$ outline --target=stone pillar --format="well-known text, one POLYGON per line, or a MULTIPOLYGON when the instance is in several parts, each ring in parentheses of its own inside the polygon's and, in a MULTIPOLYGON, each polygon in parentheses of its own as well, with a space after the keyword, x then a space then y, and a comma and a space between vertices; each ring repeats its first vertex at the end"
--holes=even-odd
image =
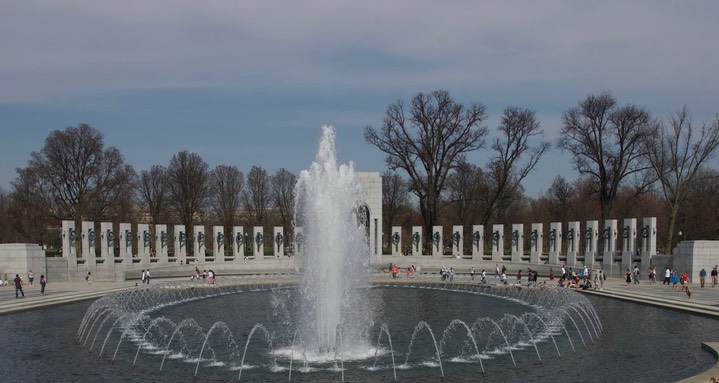
POLYGON ((110 222, 101 222, 99 235, 100 247, 101 250, 100 255, 105 267, 106 278, 112 279, 114 278, 115 262, 115 256, 114 252, 115 248, 115 235, 113 229, 113 224, 110 222))
POLYGON ((263 231, 263 226, 253 226, 253 254, 256 260, 260 260, 264 258, 264 245, 265 241, 263 231))
POLYGON ((138 246, 138 256, 140 259, 140 263, 145 267, 149 267, 150 263, 151 263, 152 235, 150 231, 149 224, 137 224, 138 232, 137 236, 138 246))
POLYGON ((464 255, 464 251, 463 247, 464 237, 463 226, 459 225, 454 225, 452 228, 452 255, 456 258, 460 258, 464 255))
POLYGON ((174 243, 174 254, 176 261, 182 264, 187 264, 187 233, 184 225, 174 225, 173 231, 174 243))
POLYGON ((123 260, 123 263, 126 268, 132 267, 133 255, 133 240, 132 225, 129 223, 119 223, 119 236, 120 256, 123 260))
POLYGON ((548 263, 551 265, 559 265, 559 255, 562 249, 562 222, 550 222, 550 230, 548 234, 548 263))
POLYGON ((587 221, 587 226, 584 233, 584 251, 583 264, 588 266, 590 268, 594 268, 595 261, 597 252, 599 227, 599 222, 596 220, 587 221))
POLYGON ((512 224, 512 230, 510 239, 511 241, 511 262, 517 263, 522 261, 523 253, 523 241, 524 237, 523 228, 523 224, 512 224))
POLYGON ((284 255, 284 240, 283 227, 279 226, 275 226, 273 229, 273 246, 274 250, 273 253, 275 258, 279 258, 284 255))
POLYGON ((82 221, 82 257, 85 259, 86 265, 95 274, 96 254, 96 243, 97 237, 94 225, 94 222, 86 221, 82 221))
POLYGON ((566 236, 567 243, 566 264, 569 268, 577 265, 577 254, 579 250, 580 240, 581 237, 580 222, 576 221, 568 222, 568 228, 566 236))
POLYGON ((492 227, 491 239, 492 243, 492 261, 499 262, 503 261, 504 251, 504 228, 502 224, 494 224, 492 227))
POLYGON ((206 241, 205 230, 204 225, 194 225, 193 229, 194 247, 193 245, 194 254, 193 252, 194 259, 200 262, 206 262, 206 241))
POLYGON ((232 255, 235 260, 239 260, 244 259, 244 255, 245 237, 244 230, 242 226, 234 226, 232 233, 232 255))
POLYGON ((107 262, 114 262, 114 244, 115 236, 112 223, 108 222, 100 222, 100 235, 101 257, 105 258, 107 262))
POLYGON ((402 255, 401 248, 402 243, 401 226, 392 226, 392 232, 390 235, 390 239, 391 255, 396 256, 402 255))
POLYGON ((422 236, 423 231, 421 226, 413 226, 412 229, 412 236, 411 234, 412 242, 411 246, 412 248, 411 254, 414 256, 421 256, 423 253, 423 234, 422 236))
POLYGON ((530 240, 530 263, 535 264, 539 264, 541 256, 543 252, 543 227, 542 223, 534 223, 531 225, 530 240))
POLYGON ((636 218, 624 219, 624 226, 622 229, 622 259, 621 263, 622 267, 620 271, 620 276, 624 275, 625 269, 633 270, 633 266, 636 249, 636 226, 637 222, 636 218))
POLYGON ((472 225, 472 260, 482 260, 484 253, 484 225, 472 225))
POLYGON ((443 226, 434 226, 432 230, 431 245, 431 255, 434 257, 441 257, 443 254, 443 226))
POLYGON ((67 271, 69 280, 74 281, 78 279, 77 266, 77 261, 78 253, 77 255, 78 241, 79 237, 75 226, 75 222, 71 220, 63 220, 62 225, 63 257, 67 259, 67 271))
POLYGON ((213 226, 213 237, 214 241, 213 248, 214 258, 214 262, 225 262, 225 243, 224 226, 213 226))
POLYGON ((169 235, 166 223, 161 225, 155 225, 155 252, 158 263, 163 265, 169 263, 169 235))
POLYGON ((656 234, 657 230, 656 217, 643 217, 643 225, 641 231, 641 267, 646 270, 651 264, 651 258, 656 255, 656 234))
POLYGON ((601 258, 603 268, 608 266, 609 270, 611 270, 616 258, 617 242, 617 219, 609 219, 605 221, 605 227, 602 233, 603 249, 602 260, 601 258))
POLYGON ((295 227, 294 232, 294 236, 293 241, 294 245, 294 251, 295 255, 299 256, 303 255, 305 240, 303 231, 303 227, 295 227))

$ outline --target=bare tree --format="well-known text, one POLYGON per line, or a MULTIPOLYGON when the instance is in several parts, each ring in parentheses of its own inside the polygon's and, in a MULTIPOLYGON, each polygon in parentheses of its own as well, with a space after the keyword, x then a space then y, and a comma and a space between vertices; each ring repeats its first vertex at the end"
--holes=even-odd
MULTIPOLYGON (((182 151, 172 157, 167 170, 167 181, 169 200, 170 205, 177 213, 182 223, 190 231, 195 222, 195 215, 200 214, 206 206, 209 190, 209 167, 205 161, 197 154, 186 151, 182 151)), ((192 236, 188 236, 188 248, 193 248, 191 245, 193 240, 192 236)))
POLYGON ((33 152, 27 168, 18 170, 22 178, 24 170, 26 176, 31 174, 31 183, 26 192, 34 195, 43 205, 44 211, 56 219, 73 219, 78 223, 84 220, 96 221, 111 218, 121 214, 123 209, 130 203, 136 175, 131 166, 124 163, 123 157, 115 147, 105 148, 102 133, 86 124, 81 124, 77 127, 68 127, 64 131, 56 130, 50 133, 43 148, 38 152, 33 152))
POLYGON ((370 126, 365 128, 365 140, 386 154, 386 162, 390 170, 402 169, 407 172, 411 185, 410 191, 418 197, 420 211, 424 221, 425 238, 429 238, 432 226, 437 222, 439 199, 449 173, 453 169, 464 159, 466 153, 480 149, 484 144, 487 128, 481 125, 487 116, 483 105, 476 103, 466 107, 452 99, 446 90, 437 90, 430 94, 420 93, 413 98, 407 111, 402 100, 389 106, 383 119, 383 125, 379 131, 370 126))
POLYGON ((558 175, 554 179, 550 187, 546 193, 546 198, 548 199, 550 207, 550 216, 552 221, 557 222, 567 222, 570 218, 573 201, 575 194, 574 188, 562 176, 558 175))
POLYGON ((223 223, 227 226, 233 225, 235 216, 240 208, 240 198, 241 194, 244 189, 245 181, 244 175, 236 166, 219 165, 210 173, 210 195, 209 202, 214 214, 218 216, 223 223))
POLYGON ((599 95, 590 95, 580 101, 577 107, 571 108, 562 114, 563 125, 558 145, 562 149, 570 152, 575 167, 581 175, 589 177, 593 183, 599 198, 602 223, 610 215, 619 187, 634 176, 636 190, 642 190, 651 183, 651 179, 646 178, 648 168, 647 151, 644 143, 648 137, 655 134, 656 126, 645 109, 635 105, 619 106, 615 98, 610 93, 606 92, 599 95))
POLYGON ((475 165, 465 162, 461 162, 450 174, 447 180, 446 192, 447 196, 449 210, 452 214, 452 221, 460 223, 465 226, 476 223, 481 214, 487 208, 484 204, 485 199, 481 197, 488 194, 488 184, 486 181, 486 176, 481 168, 475 165))
POLYGON ((151 219, 151 223, 155 224, 162 221, 165 212, 168 205, 167 194, 166 168, 160 165, 153 165, 149 171, 144 170, 140 172, 139 180, 137 184, 137 191, 140 202, 146 205, 151 219))
POLYGON ((45 245, 46 241, 47 228, 53 224, 53 219, 49 217, 45 209, 45 205, 38 194, 34 192, 37 182, 31 169, 27 168, 25 169, 18 169, 18 176, 12 183, 12 192, 6 195, 4 199, 5 202, 3 222, 3 227, 12 228, 12 232, 8 232, 8 239, 12 239, 12 242, 34 242, 45 245))
POLYGON ((384 232, 389 233, 386 238, 388 247, 391 247, 392 226, 396 221, 400 215, 409 210, 409 190, 407 181, 402 178, 399 174, 389 171, 385 171, 382 175, 382 205, 384 232))
POLYGON ((289 232, 292 221, 293 210, 294 206, 294 188, 297 181, 296 175, 281 167, 270 179, 271 183, 273 206, 276 208, 279 215, 284 232, 289 232))
POLYGON ((685 200, 688 187, 698 177, 700 170, 715 153, 719 144, 719 115, 712 124, 703 123, 698 127, 694 126, 690 115, 686 107, 678 111, 668 119, 669 127, 661 123, 658 134, 647 137, 648 157, 651 165, 661 186, 662 193, 669 210, 668 230, 663 247, 668 251, 672 248, 674 231, 678 213, 685 200))
POLYGON ((243 173, 236 166, 219 165, 210 173, 210 194, 209 203, 214 213, 219 219, 223 227, 224 234, 224 238, 231 238, 232 228, 235 224, 236 220, 236 216, 240 208, 240 197, 243 190, 245 181, 243 173))
POLYGON ((540 142, 535 146, 530 146, 530 141, 536 137, 543 135, 540 124, 536 119, 534 111, 517 107, 509 107, 504 110, 498 130, 500 134, 493 142, 492 149, 495 153, 491 159, 487 170, 487 174, 491 181, 491 187, 486 196, 486 210, 482 219, 482 224, 487 225, 492 217, 499 217, 511 202, 522 196, 523 189, 521 183, 534 168, 540 159, 550 148, 550 142, 540 142))
POLYGON ((242 201, 251 218, 252 224, 260 226, 264 226, 271 197, 270 192, 270 182, 266 170, 257 166, 253 166, 247 176, 247 187, 242 193, 242 201))

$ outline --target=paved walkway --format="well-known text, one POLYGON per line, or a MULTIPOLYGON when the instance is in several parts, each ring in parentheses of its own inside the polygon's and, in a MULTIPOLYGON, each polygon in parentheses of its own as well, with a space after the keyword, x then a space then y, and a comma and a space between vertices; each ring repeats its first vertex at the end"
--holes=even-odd
MULTIPOLYGON (((719 318, 719 286, 713 288, 709 282, 703 289, 696 283, 690 285, 691 299, 688 298, 685 292, 673 291, 671 286, 660 283, 652 284, 645 280, 637 285, 632 284, 628 285, 620 278, 608 278, 605 282, 602 290, 584 290, 583 293, 600 295, 613 298, 660 306, 719 318)), ((88 284, 84 282, 60 282, 47 284, 45 295, 41 295, 39 284, 24 286, 25 298, 15 299, 15 290, 13 286, 0 287, 0 315, 71 302, 94 299, 118 291, 136 286, 136 281, 125 281, 121 282, 99 281, 88 284)), ((719 363, 711 369, 702 374, 680 381, 684 383, 710 382, 712 377, 719 377, 719 363)), ((719 358, 719 339, 708 339, 703 346, 719 358)), ((454 283, 478 283, 478 275, 473 282, 466 274, 454 277, 454 283)), ((432 274, 428 275, 416 275, 413 279, 418 281, 439 280, 439 276, 432 274)), ((248 277, 248 282, 255 283, 261 279, 271 283, 273 276, 265 275, 259 278, 248 277)), ((376 282, 392 279, 388 274, 378 274, 373 277, 376 282)), ((158 283, 168 280, 154 278, 151 283, 158 283)), ((488 278, 490 285, 495 284, 493 277, 488 278)), ((407 277, 402 276, 400 281, 407 277)))

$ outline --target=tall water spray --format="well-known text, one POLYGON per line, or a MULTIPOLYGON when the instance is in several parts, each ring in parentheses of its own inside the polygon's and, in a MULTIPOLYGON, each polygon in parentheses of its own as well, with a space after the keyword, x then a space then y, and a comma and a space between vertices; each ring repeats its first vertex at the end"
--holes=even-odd
POLYGON ((304 275, 300 289, 300 333, 308 351, 329 355, 342 353, 349 355, 366 352, 369 338, 368 333, 372 318, 367 297, 369 248, 366 228, 360 214, 364 205, 364 193, 357 181, 352 163, 337 165, 335 149, 335 132, 331 126, 323 126, 316 158, 309 169, 301 172, 295 190, 296 201, 295 214, 295 225, 303 227, 304 242, 302 246, 304 275))

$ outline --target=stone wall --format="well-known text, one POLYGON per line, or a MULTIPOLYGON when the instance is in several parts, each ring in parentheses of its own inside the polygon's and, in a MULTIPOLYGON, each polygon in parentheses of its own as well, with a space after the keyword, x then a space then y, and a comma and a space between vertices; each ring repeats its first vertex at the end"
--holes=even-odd
POLYGON ((12 243, 14 244, 0 244, 0 276, 4 277, 6 273, 8 277, 8 281, 12 281, 16 274, 20 275, 27 282, 28 271, 32 270, 38 282, 41 274, 47 274, 44 250, 39 245, 33 244, 12 243))

